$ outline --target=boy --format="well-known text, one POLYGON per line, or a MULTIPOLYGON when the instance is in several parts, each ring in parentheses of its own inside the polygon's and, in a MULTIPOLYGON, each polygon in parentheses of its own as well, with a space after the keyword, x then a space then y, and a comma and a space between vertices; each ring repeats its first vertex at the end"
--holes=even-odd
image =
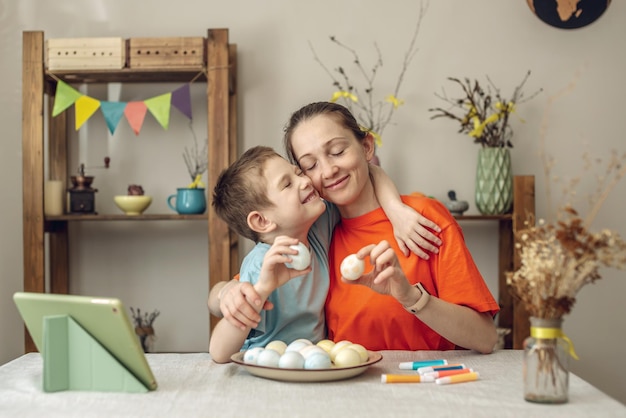
POLYGON ((240 271, 240 281, 251 282, 264 303, 268 299, 278 308, 261 312, 262 320, 254 330, 236 328, 227 321, 220 321, 212 332, 209 351, 214 361, 220 363, 230 361, 231 354, 256 346, 264 346, 275 339, 290 342, 299 338, 307 338, 313 341, 324 339, 326 334, 325 326, 324 305, 329 285, 328 258, 327 250, 329 246, 333 228, 340 218, 338 211, 322 200, 308 178, 301 171, 270 148, 260 146, 249 149, 232 165, 220 175, 214 190, 212 203, 218 216, 227 222, 229 226, 239 234, 254 241, 256 245, 244 259, 240 271), (311 251, 311 266, 299 271, 285 266, 298 251, 289 247, 301 242, 311 251))

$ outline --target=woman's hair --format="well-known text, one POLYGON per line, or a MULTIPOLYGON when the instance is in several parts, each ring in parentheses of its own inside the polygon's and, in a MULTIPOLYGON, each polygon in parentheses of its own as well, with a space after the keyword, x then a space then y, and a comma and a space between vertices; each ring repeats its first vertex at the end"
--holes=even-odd
POLYGON ((360 142, 367 136, 368 132, 362 129, 350 111, 345 107, 339 104, 331 102, 316 102, 307 105, 301 108, 292 114, 288 123, 284 129, 284 136, 283 141, 287 156, 290 162, 294 164, 298 164, 293 148, 292 141, 292 136, 294 131, 300 123, 308 120, 316 116, 325 114, 331 116, 340 124, 353 132, 357 140, 360 142))
POLYGON ((267 196, 267 186, 263 180, 264 166, 267 161, 273 158, 284 158, 270 147, 256 146, 248 150, 236 161, 226 169, 221 172, 214 188, 212 198, 212 203, 217 215, 227 223, 229 227, 241 235, 256 242, 260 240, 259 234, 248 227, 247 217, 250 212, 267 208, 273 205, 267 196))

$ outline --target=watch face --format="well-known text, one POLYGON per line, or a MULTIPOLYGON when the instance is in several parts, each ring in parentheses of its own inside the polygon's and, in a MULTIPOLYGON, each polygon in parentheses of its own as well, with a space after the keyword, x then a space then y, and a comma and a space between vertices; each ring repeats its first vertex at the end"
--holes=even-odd
POLYGON ((549 1, 543 0, 526 0, 532 12, 545 23, 558 28, 565 29, 574 29, 586 26, 594 22, 603 14, 610 4, 612 0, 553 0, 549 1))

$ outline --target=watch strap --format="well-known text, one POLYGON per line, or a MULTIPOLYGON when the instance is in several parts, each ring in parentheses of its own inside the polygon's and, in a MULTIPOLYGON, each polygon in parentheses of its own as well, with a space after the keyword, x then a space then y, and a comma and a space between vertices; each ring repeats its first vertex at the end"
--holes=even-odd
POLYGON ((410 306, 404 306, 404 309, 413 314, 415 314, 422 310, 426 306, 430 299, 430 295, 424 288, 420 282, 419 282, 414 285, 420 292, 422 296, 418 299, 416 303, 410 306))

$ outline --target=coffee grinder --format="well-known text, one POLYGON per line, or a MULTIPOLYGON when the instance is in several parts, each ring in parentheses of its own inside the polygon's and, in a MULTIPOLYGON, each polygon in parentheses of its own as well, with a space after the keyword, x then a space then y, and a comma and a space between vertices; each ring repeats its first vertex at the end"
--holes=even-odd
MULTIPOLYGON (((71 214, 97 214, 95 211, 95 194, 98 190, 90 186, 94 180, 94 176, 85 176, 85 166, 81 163, 78 170, 78 175, 70 177, 73 187, 68 190, 69 194, 69 208, 71 214)), ((104 161, 105 165, 104 167, 94 167, 97 168, 109 168, 110 157, 105 157, 104 161)))

